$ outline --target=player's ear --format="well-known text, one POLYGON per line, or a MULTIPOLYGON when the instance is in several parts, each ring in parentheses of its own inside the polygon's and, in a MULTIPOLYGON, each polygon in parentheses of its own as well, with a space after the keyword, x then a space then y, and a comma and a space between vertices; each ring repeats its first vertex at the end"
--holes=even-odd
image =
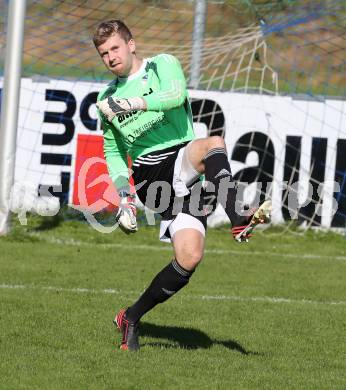
POLYGON ((130 39, 128 43, 129 47, 130 47, 131 53, 135 53, 136 49, 135 41, 132 39, 130 39))

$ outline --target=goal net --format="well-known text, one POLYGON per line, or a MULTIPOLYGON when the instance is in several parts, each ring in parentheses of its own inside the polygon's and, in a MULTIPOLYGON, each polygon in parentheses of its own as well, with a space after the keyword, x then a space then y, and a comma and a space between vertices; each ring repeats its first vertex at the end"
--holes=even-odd
MULTIPOLYGON (((208 1, 200 57, 198 83, 189 89, 197 136, 222 135, 225 139, 234 177, 241 184, 243 200, 250 205, 268 196, 273 200, 273 222, 278 223, 294 220, 303 226, 345 227, 346 220, 345 177, 346 168, 345 43, 345 2, 336 0, 320 1, 256 1, 208 1)), ((173 54, 181 61, 189 83, 190 79, 196 1, 147 1, 64 0, 28 0, 25 33, 19 121, 15 170, 14 208, 36 212, 37 200, 52 195, 43 208, 56 210, 58 205, 65 204, 91 208, 93 213, 116 204, 116 198, 109 182, 102 152, 102 133, 97 119, 95 105, 97 93, 104 84, 111 80, 111 74, 105 69, 90 39, 98 22, 112 18, 123 19, 133 32, 140 56, 149 57, 162 52, 173 54), (27 205, 20 203, 25 197, 27 205)), ((0 36, 0 72, 2 76, 6 33, 7 2, 2 0, 0 22, 4 27, 0 36)), ((210 219, 211 224, 227 220, 219 205, 210 219)))

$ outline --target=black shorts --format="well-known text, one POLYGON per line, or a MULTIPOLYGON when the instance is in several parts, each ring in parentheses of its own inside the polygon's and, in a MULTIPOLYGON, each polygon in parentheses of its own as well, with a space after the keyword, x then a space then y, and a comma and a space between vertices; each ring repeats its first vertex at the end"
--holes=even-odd
MULTIPOLYGON (((205 213, 203 213, 204 201, 204 189, 200 191, 200 197, 198 200, 198 207, 200 212, 196 213, 191 212, 191 193, 181 197, 177 196, 173 187, 173 177, 179 151, 187 145, 187 143, 183 143, 178 145, 138 157, 132 164, 134 182, 136 187, 136 193, 143 205, 161 215, 162 219, 168 231, 169 225, 177 216, 180 212, 196 218, 203 226, 206 231, 207 224, 207 218, 205 213)), ((198 176, 195 181, 189 184, 187 187, 191 192, 194 186, 201 182, 198 176)), ((166 230, 166 237, 170 238, 169 232, 166 230)))

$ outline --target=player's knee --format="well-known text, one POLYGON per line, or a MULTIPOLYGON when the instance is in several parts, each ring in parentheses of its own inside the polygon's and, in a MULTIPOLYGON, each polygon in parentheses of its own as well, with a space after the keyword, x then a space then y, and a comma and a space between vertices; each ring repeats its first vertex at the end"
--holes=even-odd
POLYGON ((212 136, 208 138, 209 142, 209 151, 210 149, 219 148, 225 148, 225 143, 224 139, 220 136, 212 136))
POLYGON ((202 260, 203 256, 203 250, 195 249, 190 248, 192 249, 185 249, 179 253, 178 257, 177 255, 177 260, 180 265, 184 268, 188 270, 192 270, 195 269, 202 260))

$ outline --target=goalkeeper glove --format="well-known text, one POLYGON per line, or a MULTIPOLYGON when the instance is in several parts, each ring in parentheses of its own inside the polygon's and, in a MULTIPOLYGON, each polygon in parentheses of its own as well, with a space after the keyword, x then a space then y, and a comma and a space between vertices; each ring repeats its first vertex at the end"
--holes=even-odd
POLYGON ((146 108, 146 103, 142 98, 138 97, 130 98, 126 99, 122 98, 117 98, 113 99, 110 95, 108 98, 99 101, 95 104, 99 109, 107 118, 111 122, 117 114, 120 114, 132 111, 143 110, 146 108))
POLYGON ((134 196, 127 193, 123 193, 119 195, 121 196, 121 201, 116 216, 116 220, 119 224, 120 228, 127 234, 134 233, 138 230, 137 226, 136 215, 136 207, 134 201, 134 196))

